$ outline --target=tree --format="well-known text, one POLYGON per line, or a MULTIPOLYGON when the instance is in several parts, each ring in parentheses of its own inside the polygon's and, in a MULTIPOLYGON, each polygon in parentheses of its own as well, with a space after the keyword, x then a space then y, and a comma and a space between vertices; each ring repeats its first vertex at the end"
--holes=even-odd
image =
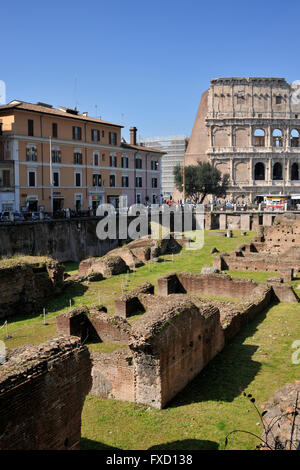
MULTIPOLYGON (((229 174, 222 175, 220 171, 207 162, 203 163, 198 161, 196 165, 185 166, 185 193, 187 197, 192 198, 199 202, 201 204, 207 195, 214 195, 217 197, 225 197, 229 184, 229 174)), ((177 189, 182 192, 183 188, 182 167, 178 164, 174 169, 175 184, 177 189)))

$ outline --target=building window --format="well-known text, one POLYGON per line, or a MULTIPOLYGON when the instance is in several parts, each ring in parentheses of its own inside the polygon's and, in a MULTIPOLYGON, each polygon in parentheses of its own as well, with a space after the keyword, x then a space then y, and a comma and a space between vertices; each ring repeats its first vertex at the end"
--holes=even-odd
POLYGON ((31 146, 26 148, 26 160, 29 161, 37 161, 37 156, 38 158, 37 151, 37 147, 35 146, 31 146))
POLYGON ((291 180, 299 180, 299 167, 298 163, 293 163, 291 169, 291 180))
POLYGON ((53 186, 58 187, 59 185, 59 172, 53 172, 53 186))
POLYGON ((110 155, 110 166, 113 167, 117 167, 117 157, 112 155, 110 155))
POLYGON ((299 147, 299 131, 296 129, 292 129, 291 132, 291 147, 299 147))
POLYGON ((62 159, 62 155, 60 150, 52 150, 52 162, 55 163, 61 163, 62 159))
POLYGON ((75 185, 76 187, 80 187, 81 185, 81 173, 75 173, 75 185))
POLYGON ((274 164, 273 171, 273 180, 281 180, 283 179, 282 174, 282 165, 278 162, 274 164))
POLYGON ((261 162, 259 162, 255 164, 254 171, 254 179, 257 180, 265 180, 265 167, 263 163, 261 162))
POLYGON ((122 156, 122 168, 128 168, 128 157, 124 156, 122 156))
POLYGON ((82 154, 79 152, 74 152, 74 164, 82 165, 82 154))
POLYGON ((122 187, 128 187, 129 185, 129 180, 128 176, 122 176, 122 187))
POLYGON ((104 130, 102 130, 102 139, 105 135, 104 130))
POLYGON ((0 187, 10 187, 11 185, 10 174, 10 170, 7 170, 3 169, 1 173, 0 171, 0 187))
POLYGON ((262 129, 255 129, 254 136, 254 146, 263 147, 265 146, 265 131, 262 129))
POLYGON ((105 162, 105 154, 102 154, 102 162, 105 162))
POLYGON ((32 119, 28 119, 28 136, 34 136, 34 121, 32 119))
POLYGON ((136 194, 136 203, 139 204, 141 203, 141 194, 137 193, 139 194, 136 194))
POLYGON ((110 175, 110 187, 115 187, 115 175, 110 175))
POLYGON ((81 127, 79 127, 73 126, 73 139, 76 140, 81 140, 82 136, 81 127))
POLYGON ((99 141, 100 139, 100 131, 98 130, 92 129, 91 132, 91 137, 92 141, 99 141))
POLYGON ((93 186, 97 187, 101 187, 102 185, 102 179, 100 174, 94 174, 93 177, 93 186))
POLYGON ((158 170, 158 162, 155 160, 151 160, 151 170, 158 170))
POLYGON ((276 104, 281 104, 282 100, 281 102, 282 98, 281 96, 276 96, 275 101, 276 104))
POLYGON ((99 164, 99 154, 94 154, 93 156, 94 162, 94 166, 98 166, 99 164))
POLYGON ((135 168, 138 169, 142 169, 142 159, 140 158, 136 158, 135 161, 135 168))
POLYGON ((273 147, 282 147, 283 143, 282 132, 280 129, 274 129, 272 134, 273 140, 273 147))
POLYGON ((29 171, 28 174, 28 183, 29 187, 35 187, 36 185, 36 173, 33 171, 29 171))
POLYGON ((113 132, 109 132, 109 144, 113 145, 117 145, 117 133, 113 132))
POLYGON ((142 177, 136 177, 136 187, 137 187, 141 188, 142 186, 142 177))
POLYGON ((157 188, 157 178, 152 178, 152 188, 157 188))
POLYGON ((52 123, 52 136, 53 138, 57 138, 58 136, 58 128, 57 123, 52 123))

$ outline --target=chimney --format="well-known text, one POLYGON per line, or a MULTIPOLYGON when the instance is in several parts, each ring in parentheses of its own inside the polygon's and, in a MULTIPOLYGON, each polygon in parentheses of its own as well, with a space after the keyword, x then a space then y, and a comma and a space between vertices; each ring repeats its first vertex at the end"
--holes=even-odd
POLYGON ((137 128, 135 127, 130 127, 130 144, 132 145, 136 145, 136 140, 137 128))

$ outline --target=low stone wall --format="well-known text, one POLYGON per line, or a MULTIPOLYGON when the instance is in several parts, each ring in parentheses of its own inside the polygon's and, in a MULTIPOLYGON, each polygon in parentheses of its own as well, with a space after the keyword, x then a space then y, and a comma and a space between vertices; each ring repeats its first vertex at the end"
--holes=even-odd
POLYGON ((229 255, 227 254, 221 254, 214 257, 213 262, 213 266, 220 270, 231 270, 269 272, 280 272, 284 277, 287 275, 286 280, 291 280, 291 269, 295 273, 300 272, 300 262, 296 260, 286 259, 260 253, 252 253, 245 255, 240 252, 234 252, 229 255), (288 270, 290 270, 290 274, 288 274, 288 270))
POLYGON ((30 346, 21 348, 21 352, 13 352, 10 359, 0 367, 0 450, 56 450, 79 449, 81 433, 81 415, 85 397, 89 392, 92 384, 91 373, 91 359, 87 347, 80 345, 77 338, 70 337, 53 339, 39 346, 30 346))
POLYGON ((46 299, 62 292, 64 284, 64 267, 59 263, 51 258, 35 257, 28 257, 24 258, 20 257, 15 260, 0 260, 0 283, 1 287, 0 298, 0 318, 5 318, 20 312, 31 313, 41 310, 45 303, 46 299))
POLYGON ((252 292, 249 298, 241 305, 241 303, 235 310, 235 308, 228 314, 222 318, 222 326, 224 333, 226 345, 232 338, 260 313, 264 311, 267 307, 271 305, 274 299, 274 294, 271 286, 264 284, 260 284, 252 292))
POLYGON ((103 309, 103 307, 94 308, 80 307, 68 310, 68 311, 61 314, 56 317, 57 332, 61 334, 71 334, 79 337, 83 340, 93 340, 105 342, 111 342, 121 344, 128 344, 131 326, 127 321, 122 318, 108 314, 103 309))
POLYGON ((115 300, 115 315, 125 318, 133 314, 137 314, 137 312, 144 312, 145 308, 140 298, 141 294, 149 294, 154 295, 154 286, 149 283, 145 283, 132 290, 128 293, 115 300))
POLYGON ((177 273, 172 273, 159 279, 158 282, 158 294, 165 296, 176 293, 196 293, 204 295, 244 298, 251 295, 257 285, 253 280, 233 278, 226 274, 205 274, 183 273, 179 272, 177 273))
POLYGON ((147 404, 156 408, 162 408, 199 373, 202 369, 224 346, 224 338, 220 324, 219 312, 217 308, 212 306, 198 309, 190 300, 168 299, 164 301, 164 308, 152 309, 133 325, 131 339, 129 345, 133 353, 133 360, 135 372, 135 399, 137 403, 147 404))

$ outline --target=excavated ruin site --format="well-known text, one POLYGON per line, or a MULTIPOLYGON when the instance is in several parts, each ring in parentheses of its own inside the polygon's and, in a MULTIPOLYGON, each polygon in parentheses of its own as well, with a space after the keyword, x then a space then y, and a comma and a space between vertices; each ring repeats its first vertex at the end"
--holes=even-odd
MULTIPOLYGON (((156 409, 167 407, 171 400, 193 380, 226 345, 258 315, 277 302, 299 303, 299 298, 289 283, 300 270, 300 222, 284 221, 269 228, 252 241, 241 246, 229 254, 217 253, 210 268, 205 273, 171 272, 158 278, 157 286, 146 282, 116 298, 113 312, 104 305, 87 306, 83 305, 71 308, 56 316, 56 337, 38 346, 22 346, 7 351, 7 356, 0 366, 0 449, 78 449, 80 445, 81 413, 87 395, 136 403, 156 409), (280 277, 271 276, 267 282, 256 282, 250 279, 232 277, 223 271, 228 270, 276 272, 280 277), (89 351, 87 344, 107 343, 119 346, 111 353, 89 351), (130 323, 130 317, 139 315, 136 321, 130 323)), ((136 241, 110 252, 103 257, 84 260, 80 263, 78 273, 72 276, 65 275, 63 266, 52 259, 27 259, 26 263, 15 263, 0 270, 3 289, 0 299, 0 313, 3 318, 13 314, 23 305, 25 311, 34 310, 41 300, 60 293, 64 286, 84 282, 96 282, 137 268, 151 261, 159 263, 161 254, 181 248, 187 241, 172 238, 158 243, 149 239, 136 241)))

